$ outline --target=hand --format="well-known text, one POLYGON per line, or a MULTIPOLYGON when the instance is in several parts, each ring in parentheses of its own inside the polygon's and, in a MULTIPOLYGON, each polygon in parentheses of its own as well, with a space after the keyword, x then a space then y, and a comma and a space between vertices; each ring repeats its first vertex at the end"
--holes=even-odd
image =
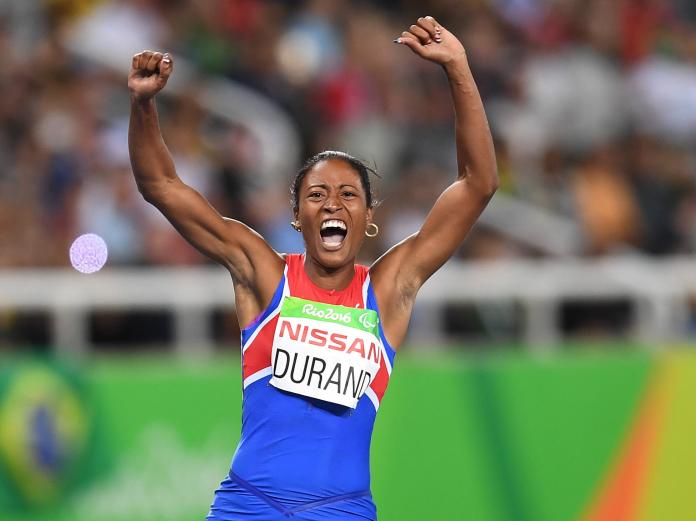
POLYGON ((170 54, 150 51, 144 51, 133 56, 131 67, 128 78, 128 87, 133 97, 138 100, 145 100, 151 98, 165 86, 173 69, 173 62, 170 54))
POLYGON ((431 16, 419 17, 416 24, 410 26, 409 30, 402 33, 394 42, 408 46, 412 51, 421 57, 444 66, 459 58, 465 57, 465 50, 462 44, 454 35, 444 28, 431 16))

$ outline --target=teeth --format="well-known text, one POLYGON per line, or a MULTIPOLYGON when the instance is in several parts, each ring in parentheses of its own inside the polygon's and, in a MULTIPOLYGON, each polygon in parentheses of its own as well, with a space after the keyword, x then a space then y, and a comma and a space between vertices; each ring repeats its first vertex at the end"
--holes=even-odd
POLYGON ((345 224, 343 221, 337 220, 327 220, 322 223, 321 229, 323 230, 330 227, 341 228, 339 229, 345 230, 347 229, 345 224))

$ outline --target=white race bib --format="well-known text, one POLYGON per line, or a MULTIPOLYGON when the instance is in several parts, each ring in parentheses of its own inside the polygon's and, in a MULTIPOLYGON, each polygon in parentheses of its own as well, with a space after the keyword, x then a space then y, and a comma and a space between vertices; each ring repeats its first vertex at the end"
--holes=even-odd
POLYGON ((283 302, 273 340, 272 357, 272 376, 270 383, 279 389, 349 407, 356 408, 359 400, 375 377, 379 368, 383 351, 379 334, 377 313, 373 310, 346 307, 321 303, 294 297, 286 297, 283 302))

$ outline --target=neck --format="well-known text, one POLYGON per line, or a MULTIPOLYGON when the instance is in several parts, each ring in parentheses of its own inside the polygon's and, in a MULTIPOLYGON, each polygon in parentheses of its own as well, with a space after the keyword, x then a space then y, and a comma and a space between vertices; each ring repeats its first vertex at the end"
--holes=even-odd
POLYGON ((353 279, 355 272, 354 261, 348 264, 335 268, 330 268, 322 265, 305 253, 304 269, 307 275, 314 284, 322 289, 339 291, 347 288, 353 279))

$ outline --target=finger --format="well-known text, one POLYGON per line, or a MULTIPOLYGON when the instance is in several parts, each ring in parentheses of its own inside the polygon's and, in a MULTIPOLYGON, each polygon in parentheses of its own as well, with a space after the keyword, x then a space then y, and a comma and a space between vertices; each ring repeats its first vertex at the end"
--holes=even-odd
POLYGON ((147 68, 147 64, 153 53, 152 51, 147 50, 140 52, 139 63, 139 69, 143 70, 147 68))
POLYGON ((139 68, 139 63, 140 53, 138 53, 133 56, 132 61, 131 68, 134 70, 138 70, 139 68))
POLYGON ((441 37, 442 29, 439 23, 431 16, 425 16, 427 17, 422 17, 417 20, 417 25, 427 31, 430 35, 432 39, 439 43, 441 41, 441 37))
POLYGON ((401 35, 396 41, 404 45, 408 46, 411 50, 417 54, 421 55, 424 48, 417 37, 407 31, 403 31, 401 35))
POLYGON ((173 70, 173 60, 171 56, 166 52, 163 56, 159 66, 160 78, 163 83, 166 83, 173 70))
POLYGON ((417 37, 422 45, 426 45, 432 43, 433 39, 429 33, 424 29, 417 25, 411 25, 409 29, 410 33, 417 37))
POLYGON ((423 17, 419 17, 416 23, 419 28, 424 31, 428 34, 430 38, 434 39, 436 33, 435 28, 435 24, 430 20, 423 17))
POLYGON ((162 59, 163 54, 159 52, 153 52, 148 59, 145 65, 145 69, 150 72, 156 71, 158 66, 162 59))
POLYGON ((137 70, 141 70, 143 69, 148 57, 146 53, 150 52, 148 51, 142 51, 136 55, 137 61, 136 59, 136 64, 135 69, 137 70))
POLYGON ((423 18, 428 22, 432 23, 434 28, 437 32, 442 30, 442 26, 441 25, 434 17, 430 16, 427 16, 423 18))

